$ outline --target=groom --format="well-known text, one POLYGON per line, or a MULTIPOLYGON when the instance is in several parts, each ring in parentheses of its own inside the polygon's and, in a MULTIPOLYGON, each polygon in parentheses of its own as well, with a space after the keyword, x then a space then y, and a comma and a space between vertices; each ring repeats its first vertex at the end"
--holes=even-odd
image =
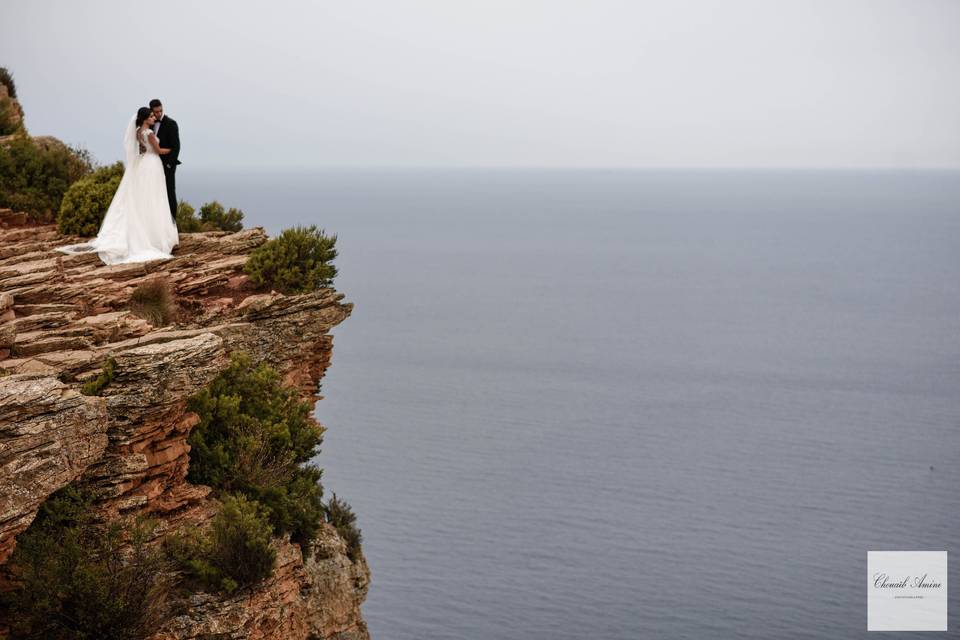
POLYGON ((158 139, 159 146, 164 149, 170 149, 169 153, 161 156, 166 182, 167 195, 172 218, 176 223, 177 200, 175 190, 175 174, 177 165, 181 164, 178 158, 180 147, 178 124, 172 118, 165 116, 161 101, 155 98, 148 103, 155 117, 154 132, 158 139))

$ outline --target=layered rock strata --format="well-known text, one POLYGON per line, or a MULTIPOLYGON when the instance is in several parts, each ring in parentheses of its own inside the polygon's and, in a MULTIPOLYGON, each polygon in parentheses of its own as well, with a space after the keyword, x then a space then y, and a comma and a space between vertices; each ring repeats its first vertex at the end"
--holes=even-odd
MULTIPOLYGON (((81 240, 60 235, 54 226, 27 226, 16 212, 0 211, 0 561, 5 561, 45 498, 72 482, 95 491, 98 515, 107 520, 129 514, 149 514, 160 522, 159 533, 201 524, 217 511, 209 488, 187 483, 189 433, 198 417, 186 410, 187 399, 206 385, 227 365, 230 351, 245 350, 255 361, 272 364, 313 403, 332 353, 331 329, 350 315, 353 306, 332 288, 294 296, 256 290, 242 271, 249 254, 268 239, 262 229, 183 234, 171 260, 104 266, 95 254, 65 256, 53 248, 81 240), (175 324, 158 329, 130 310, 130 295, 138 285, 158 276, 168 280, 182 312, 175 324), (114 377, 95 397, 80 394, 81 385, 99 376, 106 362, 114 362, 114 377)), ((273 576, 254 590, 233 597, 199 594, 191 599, 189 609, 160 628, 153 640, 211 637, 257 639, 332 638, 358 640, 369 637, 359 609, 369 585, 369 571, 362 555, 352 562, 336 529, 325 524, 307 561, 297 545, 277 539, 278 563, 273 576)))

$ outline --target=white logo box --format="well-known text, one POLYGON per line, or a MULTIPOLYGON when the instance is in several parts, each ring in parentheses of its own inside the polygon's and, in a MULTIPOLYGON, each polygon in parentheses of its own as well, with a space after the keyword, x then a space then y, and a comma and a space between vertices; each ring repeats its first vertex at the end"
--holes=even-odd
POLYGON ((947 551, 867 551, 867 631, 947 631, 947 551))

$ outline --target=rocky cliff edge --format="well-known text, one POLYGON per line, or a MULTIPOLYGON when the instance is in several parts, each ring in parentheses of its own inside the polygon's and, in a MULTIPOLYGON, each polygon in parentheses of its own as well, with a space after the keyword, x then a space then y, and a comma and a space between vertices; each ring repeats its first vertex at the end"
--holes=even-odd
MULTIPOLYGON (((218 505, 207 487, 188 484, 186 477, 189 460, 187 438, 198 417, 186 410, 187 399, 210 382, 227 364, 230 351, 245 350, 256 363, 267 361, 314 404, 332 353, 331 329, 349 316, 353 306, 332 288, 295 296, 256 290, 242 272, 249 253, 269 239, 260 227, 241 231, 182 234, 171 260, 104 266, 95 254, 65 256, 53 248, 80 240, 59 235, 55 226, 28 226, 23 215, 0 209, 0 563, 6 560, 46 497, 71 482, 92 489, 98 497, 97 509, 105 519, 141 513, 158 520, 160 533, 200 524, 214 516, 218 505), (130 296, 139 283, 162 275, 171 284, 181 309, 179 323, 158 329, 130 311, 130 296), (116 377, 97 397, 80 394, 81 385, 97 376, 111 357, 116 363, 116 377)), ((277 565, 272 577, 254 589, 229 597, 202 593, 191 596, 188 608, 159 628, 151 640, 202 638, 362 640, 369 637, 360 611, 371 577, 363 556, 351 562, 344 542, 333 527, 324 523, 307 561, 296 544, 277 539, 277 565)))

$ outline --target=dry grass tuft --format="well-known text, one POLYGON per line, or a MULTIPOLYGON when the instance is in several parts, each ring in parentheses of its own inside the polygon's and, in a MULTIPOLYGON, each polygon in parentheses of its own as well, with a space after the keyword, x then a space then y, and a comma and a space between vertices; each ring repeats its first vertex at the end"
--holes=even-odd
POLYGON ((178 308, 172 288, 168 280, 162 276, 146 281, 137 286, 131 297, 130 308, 133 313, 146 320, 156 327, 160 327, 168 325, 178 317, 178 308))

